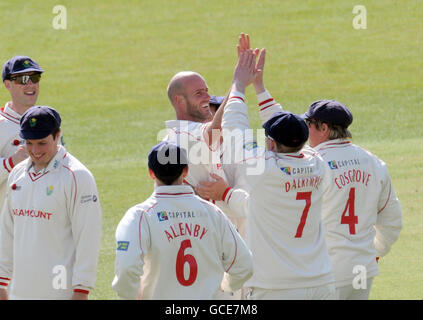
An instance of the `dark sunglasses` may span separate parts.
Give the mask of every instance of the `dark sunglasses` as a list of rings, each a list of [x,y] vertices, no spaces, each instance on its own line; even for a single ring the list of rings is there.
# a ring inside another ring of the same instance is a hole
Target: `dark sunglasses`
[[[12,77],[10,77],[10,80],[15,82],[16,83],[24,85],[26,85],[30,79],[33,84],[40,82],[41,74],[39,73],[35,74],[29,75],[23,75]]]

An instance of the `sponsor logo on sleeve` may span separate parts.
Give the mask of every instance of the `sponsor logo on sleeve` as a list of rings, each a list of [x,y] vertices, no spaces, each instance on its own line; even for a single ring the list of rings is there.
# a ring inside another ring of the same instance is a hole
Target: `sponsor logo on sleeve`
[[[83,195],[81,198],[81,204],[83,204],[91,201],[96,202],[97,202],[98,199],[96,195]]]
[[[117,250],[122,251],[127,251],[129,246],[130,241],[118,241],[117,244]]]

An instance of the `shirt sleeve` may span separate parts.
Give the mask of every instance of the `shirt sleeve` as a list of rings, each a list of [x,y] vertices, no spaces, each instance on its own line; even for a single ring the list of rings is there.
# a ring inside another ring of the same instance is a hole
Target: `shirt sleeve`
[[[402,209],[399,200],[396,195],[385,164],[383,164],[384,176],[381,196],[380,196],[378,204],[378,214],[375,227],[376,235],[374,240],[374,244],[379,257],[386,255],[390,250],[391,246],[395,243],[399,236],[402,226]]]
[[[117,244],[115,266],[115,276],[111,286],[117,293],[120,299],[135,300],[137,297],[140,284],[140,278],[143,274],[144,256],[148,253],[150,245],[149,239],[150,239],[149,229],[143,211],[137,213],[134,209],[129,209],[119,224],[116,233],[116,238]]]
[[[3,207],[0,213],[0,288],[6,289],[8,286],[12,277],[13,271],[13,265],[14,233],[13,235],[14,227],[13,215],[10,210],[9,203],[9,191],[10,187],[8,187]]]
[[[6,158],[0,157],[0,184],[6,182],[10,173],[14,167],[14,165],[11,157]]]
[[[72,285],[75,291],[80,291],[88,293],[89,289],[94,288],[97,272],[97,266],[101,240],[101,210],[97,188],[94,178],[89,171],[81,169],[74,171],[69,169],[73,177],[67,197],[70,202],[69,210],[73,239],[75,247],[75,261],[73,269]]]
[[[222,257],[222,261],[225,272],[226,272],[221,284],[221,288],[225,291],[235,291],[240,289],[243,285],[253,274],[253,265],[251,252],[231,222],[222,214],[224,221],[222,243],[223,252]]]
[[[258,104],[260,113],[259,111],[260,118],[263,124],[269,120],[274,113],[283,111],[283,109],[281,105],[274,100],[274,99],[267,90],[257,95]]]

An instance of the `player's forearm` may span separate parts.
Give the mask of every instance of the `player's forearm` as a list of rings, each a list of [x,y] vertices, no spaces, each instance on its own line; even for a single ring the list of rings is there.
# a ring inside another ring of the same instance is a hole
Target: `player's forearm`
[[[133,273],[123,270],[117,270],[116,275],[113,281],[112,286],[113,290],[116,292],[120,299],[125,300],[136,300],[140,295],[139,288],[140,290],[140,277]]]
[[[10,172],[11,172],[15,165],[15,164],[10,156],[9,158],[0,158],[0,183],[4,183],[8,178]]]
[[[281,105],[275,101],[271,94],[266,90],[263,91],[257,94],[258,105],[260,114],[260,116],[262,123],[263,124],[269,120],[272,116],[274,113],[283,111],[283,109]]]
[[[6,289],[0,288],[0,300],[8,300],[8,291]]]

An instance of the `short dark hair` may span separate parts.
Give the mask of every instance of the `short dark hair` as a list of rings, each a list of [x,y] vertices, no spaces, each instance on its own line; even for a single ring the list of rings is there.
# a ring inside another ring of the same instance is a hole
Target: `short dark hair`
[[[172,175],[168,175],[164,176],[152,169],[151,169],[154,173],[156,178],[164,184],[167,185],[172,185],[175,181],[179,179],[185,167],[187,167],[187,165],[186,165],[182,168],[181,168],[180,172],[176,173]]]
[[[149,153],[148,158],[148,166],[153,172],[158,180],[159,180],[166,185],[171,185],[181,176],[183,171],[188,165],[188,160],[186,150],[174,144],[167,141],[163,141],[152,148]]]
[[[275,142],[278,154],[279,153],[292,153],[300,151],[304,146],[305,144],[305,142],[298,146],[294,147],[290,147],[278,142],[274,140],[273,141]]]

